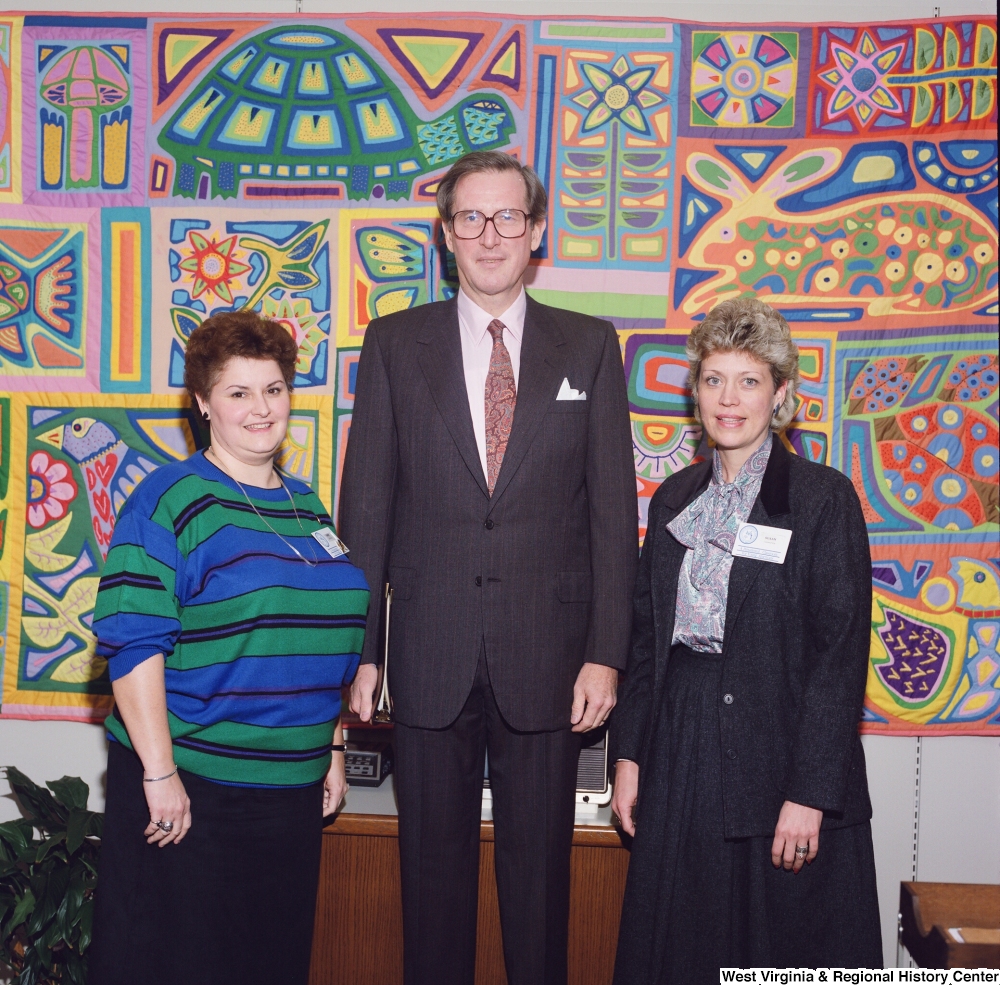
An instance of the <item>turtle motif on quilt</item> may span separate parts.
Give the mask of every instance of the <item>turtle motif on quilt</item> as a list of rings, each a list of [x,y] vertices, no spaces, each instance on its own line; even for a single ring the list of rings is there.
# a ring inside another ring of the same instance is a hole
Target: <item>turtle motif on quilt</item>
[[[997,424],[984,414],[956,403],[930,403],[875,420],[874,427],[881,463],[890,491],[907,510],[933,526],[951,530],[963,530],[998,521],[1000,455]]]
[[[243,40],[223,55],[172,115],[158,136],[158,144],[175,158],[173,194],[189,198],[235,198],[244,182],[322,187],[338,181],[351,199],[409,197],[413,179],[444,168],[467,152],[505,146],[516,125],[509,107],[499,96],[469,96],[429,123],[420,119],[374,59],[351,38],[318,25],[274,28]]]

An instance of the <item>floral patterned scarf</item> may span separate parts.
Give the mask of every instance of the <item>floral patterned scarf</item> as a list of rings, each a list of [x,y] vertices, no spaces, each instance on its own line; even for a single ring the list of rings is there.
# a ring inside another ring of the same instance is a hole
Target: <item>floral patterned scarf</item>
[[[746,522],[758,494],[770,454],[772,438],[769,433],[760,446],[743,465],[733,482],[725,484],[719,453],[714,453],[712,481],[706,491],[668,524],[667,528],[679,542],[693,551],[690,576],[692,586],[698,591],[711,582],[734,545],[740,522]]]

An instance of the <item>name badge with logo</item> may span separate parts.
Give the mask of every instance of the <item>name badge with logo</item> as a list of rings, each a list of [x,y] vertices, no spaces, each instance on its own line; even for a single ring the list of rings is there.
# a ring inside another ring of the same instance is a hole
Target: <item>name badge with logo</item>
[[[324,549],[334,559],[346,555],[350,552],[346,546],[329,527],[321,527],[320,529],[313,531],[311,535]]]
[[[735,543],[731,551],[732,555],[738,557],[746,557],[778,564],[783,564],[792,533],[790,530],[757,524],[740,523]]]

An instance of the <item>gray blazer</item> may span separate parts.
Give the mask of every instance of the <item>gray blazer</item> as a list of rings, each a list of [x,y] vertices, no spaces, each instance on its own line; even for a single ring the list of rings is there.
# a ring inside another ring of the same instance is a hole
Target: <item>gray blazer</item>
[[[455,720],[470,692],[483,643],[493,691],[507,723],[523,731],[568,727],[575,679],[585,660],[621,669],[627,657],[637,547],[637,503],[627,397],[618,338],[611,324],[527,299],[516,408],[510,438],[492,498],[489,494],[474,435],[465,382],[456,300],[439,302],[374,320],[367,329],[358,369],[355,405],[340,494],[340,533],[373,589],[362,662],[377,662],[381,644],[382,587],[387,580],[393,587],[390,653],[390,682],[396,719],[407,725],[440,729]],[[578,401],[556,400],[563,379],[587,397]]]
[[[856,823],[871,817],[864,756],[858,733],[868,666],[872,593],[870,551],[861,505],[849,478],[834,469],[791,455],[776,438],[749,522],[793,530],[784,564],[735,557],[729,580],[719,700],[726,838],[771,835],[785,799],[825,811],[825,827]],[[686,548],[673,538],[665,526],[707,487],[712,473],[710,460],[671,475],[653,495],[636,586],[631,654],[611,724],[611,755],[640,763],[640,800],[644,776],[658,769],[658,749],[648,747],[652,721],[660,712],[673,631],[678,577]]]

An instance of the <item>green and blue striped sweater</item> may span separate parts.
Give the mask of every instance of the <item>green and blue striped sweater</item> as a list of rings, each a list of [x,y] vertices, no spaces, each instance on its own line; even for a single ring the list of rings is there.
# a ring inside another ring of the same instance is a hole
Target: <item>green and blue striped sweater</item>
[[[340,711],[340,688],[354,676],[362,647],[369,594],[364,575],[345,558],[332,559],[310,534],[331,521],[317,496],[303,483],[284,477],[298,513],[297,522],[286,490],[243,486],[266,521],[316,566],[308,566],[260,519],[234,481],[197,453],[185,462],[164,465],[142,481],[125,504],[118,519],[98,593],[93,628],[98,640],[97,653],[108,659],[111,678],[116,680],[156,653],[164,654],[168,717],[177,766],[210,780],[242,786],[302,786],[322,779],[329,767],[333,730]],[[106,720],[110,737],[132,748],[123,722],[117,711]]]

